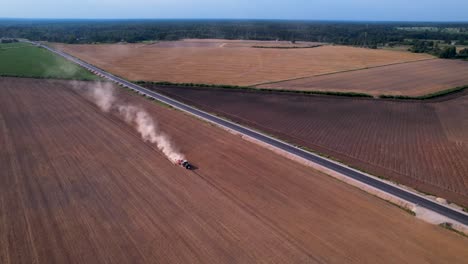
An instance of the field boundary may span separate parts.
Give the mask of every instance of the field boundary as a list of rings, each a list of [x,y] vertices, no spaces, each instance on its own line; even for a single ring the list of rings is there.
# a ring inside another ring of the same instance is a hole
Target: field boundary
[[[453,94],[462,92],[466,89],[468,88],[468,85],[464,85],[466,86],[461,86],[444,90],[439,91],[419,96],[415,96],[395,95],[386,95],[384,94],[379,96],[379,98],[383,99],[387,99],[408,100],[426,100],[438,98],[447,96]]]
[[[259,45],[251,46],[251,48],[255,48],[272,49],[305,49],[316,48],[321,47],[326,45],[324,44],[320,45],[316,45],[306,46],[290,46],[292,47],[284,46],[263,46]]]
[[[280,89],[258,88],[247,86],[225,85],[209,84],[187,83],[174,83],[165,81],[161,82],[147,81],[134,81],[134,84],[146,86],[150,85],[161,86],[167,86],[195,88],[227,89],[237,90],[251,92],[256,92],[284,94],[292,94],[334,96],[355,98],[358,97],[363,99],[386,100],[391,100],[403,102],[412,100],[417,101],[430,101],[433,99],[438,99],[442,98],[465,91],[468,87],[468,85],[443,90],[419,96],[391,95],[384,95],[374,96],[365,93],[349,92],[323,91],[314,91],[294,90]],[[446,98],[450,100],[455,98]]]
[[[91,82],[102,81],[106,81],[100,77],[97,78],[99,79],[93,80],[82,78],[62,78],[50,76],[41,76],[23,75],[5,74],[1,74],[0,72],[0,77],[20,78],[36,79],[43,80],[64,80],[71,81],[69,80],[84,81]]]
[[[286,93],[295,94],[322,95],[336,96],[349,97],[358,97],[373,98],[373,96],[369,94],[364,93],[350,92],[322,91],[315,91],[295,90],[279,89],[261,88],[257,88],[249,86],[224,85],[212,84],[183,83],[162,82],[144,81],[134,81],[135,84],[140,85],[148,85],[167,86],[190,87],[205,88],[224,89],[243,90],[245,91],[260,92],[281,93],[288,94]]]
[[[33,46],[30,44],[28,44],[26,45],[14,47],[0,47],[0,51],[2,50],[17,49],[27,47]]]
[[[411,61],[393,63],[375,66],[346,70],[341,71],[324,73],[320,74],[306,76],[288,79],[277,81],[268,82],[253,84],[250,86],[254,87],[262,85],[274,84],[284,82],[298,80],[309,78],[324,76],[337,74],[356,71],[367,70],[371,69],[384,67],[396,65],[406,64],[424,61],[431,60],[435,60],[439,58],[425,58],[427,59],[422,59]]]

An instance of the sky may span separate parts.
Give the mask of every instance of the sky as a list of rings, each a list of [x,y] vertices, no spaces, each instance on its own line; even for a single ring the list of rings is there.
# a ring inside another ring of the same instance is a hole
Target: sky
[[[191,0],[0,0],[0,18],[120,18],[124,19],[135,18],[199,18],[272,19],[323,20],[351,20],[384,21],[468,21],[468,0],[321,0]]]

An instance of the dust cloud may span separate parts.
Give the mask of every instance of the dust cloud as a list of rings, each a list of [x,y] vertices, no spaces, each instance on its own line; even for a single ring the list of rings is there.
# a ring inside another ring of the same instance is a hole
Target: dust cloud
[[[158,125],[154,118],[145,110],[141,107],[121,102],[115,94],[115,88],[111,83],[105,82],[97,82],[92,85],[84,84],[81,82],[73,82],[73,87],[80,92],[87,98],[95,104],[104,112],[114,112],[128,124],[133,126],[137,130],[141,137],[145,142],[149,142],[156,145],[159,150],[173,163],[184,159],[184,155],[179,152],[169,137],[169,136],[159,130]]]

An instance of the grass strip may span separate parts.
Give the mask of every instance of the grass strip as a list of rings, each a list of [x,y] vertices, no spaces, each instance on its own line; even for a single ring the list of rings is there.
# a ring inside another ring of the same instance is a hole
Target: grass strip
[[[444,228],[451,231],[468,238],[468,235],[464,233],[453,228],[453,225],[450,223],[445,222],[445,223],[440,224],[439,226],[440,226]]]
[[[456,93],[461,92],[468,88],[468,85],[464,86],[462,86],[444,90],[424,95],[420,96],[415,96],[395,95],[380,95],[379,98],[386,99],[390,99],[411,100],[424,100],[436,98]]]
[[[45,76],[39,76],[23,74],[6,74],[0,73],[0,77],[22,78],[39,79],[44,79],[63,80],[68,80],[87,81],[91,82],[94,81],[102,81],[103,79],[97,76],[96,75],[97,78],[96,79],[75,77],[68,77],[70,78],[65,77]]]
[[[293,46],[289,47],[285,46],[252,46],[252,48],[256,48],[271,49],[302,49],[315,48],[320,47],[325,45],[313,45],[311,46]]]
[[[294,90],[280,89],[260,88],[256,88],[247,86],[227,85],[210,84],[188,83],[183,83],[161,82],[138,81],[134,82],[139,85],[149,85],[168,86],[191,87],[215,88],[232,89],[251,91],[270,92],[284,93],[297,94],[322,95],[340,96],[347,97],[360,97],[373,98],[373,96],[365,93],[347,92],[322,91],[314,91]]]

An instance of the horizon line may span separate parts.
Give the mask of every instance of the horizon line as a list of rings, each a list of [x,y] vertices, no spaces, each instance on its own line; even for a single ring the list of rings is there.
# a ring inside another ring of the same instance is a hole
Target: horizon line
[[[219,20],[232,21],[236,20],[255,21],[285,21],[308,22],[358,22],[381,23],[468,23],[468,20],[370,20],[340,19],[297,19],[275,18],[51,18],[29,17],[0,17],[0,20],[77,20],[88,21],[92,20],[113,21],[122,21],[155,20],[153,21],[162,20]]]

